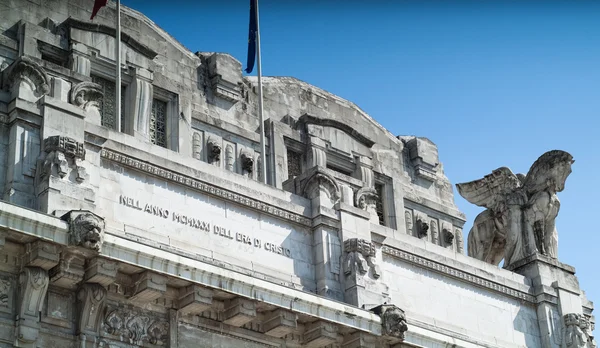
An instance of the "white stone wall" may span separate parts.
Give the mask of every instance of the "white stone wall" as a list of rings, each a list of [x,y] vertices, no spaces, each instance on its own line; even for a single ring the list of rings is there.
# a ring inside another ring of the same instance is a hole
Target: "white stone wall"
[[[220,199],[132,170],[110,167],[100,169],[100,187],[97,197],[98,213],[105,217],[108,231],[115,234],[141,237],[179,250],[188,254],[197,255],[246,270],[253,271],[293,283],[306,290],[314,291],[315,286],[312,247],[312,237],[306,229]],[[197,219],[191,226],[181,222],[189,218]],[[122,196],[131,199],[130,203],[122,202]],[[160,208],[162,213],[154,208]]]
[[[535,308],[510,297],[502,295],[444,275],[388,256],[384,256],[382,266],[385,280],[388,284],[392,303],[404,309],[408,317],[415,320],[411,324],[419,326],[434,326],[439,330],[448,330],[458,335],[467,337],[472,342],[493,344],[505,347],[540,347],[540,335]]]

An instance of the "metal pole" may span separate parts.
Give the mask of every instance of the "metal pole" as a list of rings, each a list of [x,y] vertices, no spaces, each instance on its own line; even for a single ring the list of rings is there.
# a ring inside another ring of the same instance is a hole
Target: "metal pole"
[[[121,59],[120,49],[121,39],[120,7],[120,0],[116,0],[116,13],[117,11],[116,20],[115,52],[116,60],[116,77],[115,86],[116,90],[115,113],[114,113],[116,118],[115,122],[116,126],[116,130],[120,132],[122,127],[121,122]]]
[[[258,4],[258,0],[254,0],[256,7],[256,30],[256,40],[257,62],[258,88],[258,98],[259,96],[258,108],[260,128],[261,158],[261,171],[262,169],[261,177],[262,182],[266,184],[267,182],[266,170],[267,166],[266,157],[265,135],[264,124],[265,122],[263,112],[263,98],[262,75],[261,63],[260,42],[259,15]]]

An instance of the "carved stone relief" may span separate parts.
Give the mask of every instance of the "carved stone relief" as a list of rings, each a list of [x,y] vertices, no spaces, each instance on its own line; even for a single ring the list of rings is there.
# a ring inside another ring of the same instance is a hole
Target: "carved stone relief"
[[[427,216],[426,216],[422,214],[418,214],[416,218],[416,234],[418,238],[423,238],[427,236],[428,234],[429,227],[430,227],[428,222],[427,221]]]
[[[461,254],[464,254],[464,242],[462,232],[462,230],[458,228],[456,228],[455,231],[456,242],[457,248],[457,252]]]
[[[114,337],[119,341],[121,337],[130,344],[138,345],[142,345],[146,342],[154,345],[163,346],[167,345],[169,329],[169,324],[167,320],[157,317],[156,315],[136,310],[124,308],[108,308],[102,324],[103,332],[109,337]]]
[[[450,246],[453,244],[455,236],[454,235],[452,231],[446,228],[444,228],[442,233],[443,233],[444,242],[446,246]]]
[[[233,147],[231,144],[227,144],[225,151],[225,163],[226,169],[230,171],[234,171],[234,152]]]
[[[100,252],[103,243],[105,223],[103,219],[96,215],[88,211],[79,210],[81,211],[71,211],[64,216],[64,217],[69,224],[70,242],[72,245],[79,246],[95,251]]]
[[[10,302],[12,298],[11,281],[10,279],[4,278],[0,278],[0,308],[10,309],[12,305]]]
[[[432,235],[432,243],[439,245],[439,236],[438,225],[436,221],[435,220],[431,220],[430,223]]]
[[[326,173],[321,172],[317,171],[309,178],[304,182],[304,186],[302,191],[304,196],[310,199],[314,198],[319,196],[321,192],[326,194],[331,202],[331,206],[335,205],[340,199],[341,195],[339,187],[337,183],[333,177]]]
[[[373,243],[363,239],[354,238],[344,241],[344,250],[345,254],[344,265],[344,273],[346,276],[357,275],[365,275],[371,269],[371,275],[374,279],[378,279],[381,275],[381,271],[379,265],[376,264],[375,257],[375,247]]]
[[[356,191],[355,198],[355,206],[366,211],[370,214],[370,221],[375,224],[379,224],[379,218],[376,207],[378,197],[377,192],[374,188],[364,187]]]
[[[26,56],[21,56],[4,72],[7,77],[5,81],[5,87],[12,91],[13,93],[17,90],[14,88],[25,87],[25,90],[19,90],[19,96],[20,98],[33,101],[50,92],[50,80],[43,68],[32,59]]]
[[[221,155],[221,144],[216,139],[209,136],[207,141],[208,155],[208,159],[209,163],[217,163],[220,161]]]
[[[40,178],[45,178],[51,176],[58,177],[62,179],[66,177],[70,171],[75,171],[75,180],[80,183],[86,180],[88,177],[86,170],[81,164],[85,157],[86,152],[83,143],[78,142],[71,138],[60,136],[52,136],[44,139],[44,151],[47,153],[41,165]]]
[[[192,157],[198,160],[202,160],[202,137],[200,133],[198,132],[194,132],[192,138]]]
[[[86,111],[90,111],[95,112],[99,117],[100,113],[100,104],[104,96],[101,85],[91,82],[84,81],[75,85],[71,90],[70,95],[70,103]]]
[[[405,333],[408,329],[407,323],[404,311],[394,305],[388,304],[384,304],[371,309],[371,311],[380,316],[382,321],[382,335],[387,336],[401,340],[405,340]]]
[[[564,348],[595,348],[596,344],[591,329],[589,320],[580,314],[570,313],[563,316],[564,325],[563,330],[563,341],[561,347]]]
[[[42,309],[48,288],[49,280],[48,274],[44,269],[37,267],[25,267],[20,275],[19,282],[20,288],[19,293],[19,304],[17,326],[17,340],[26,344],[30,344],[38,339],[39,331],[39,325],[40,313]]]
[[[411,235],[413,235],[414,231],[413,230],[414,225],[412,212],[409,210],[405,210],[405,220],[406,230],[406,234]]]
[[[247,175],[251,177],[254,170],[254,158],[253,154],[248,151],[244,150],[242,150],[240,155],[241,159],[242,174]]]
[[[80,304],[79,309],[79,327],[78,329],[80,333],[85,333],[98,334],[100,318],[104,308],[104,301],[106,297],[106,289],[99,284],[87,283],[82,285],[78,293],[78,300]]]

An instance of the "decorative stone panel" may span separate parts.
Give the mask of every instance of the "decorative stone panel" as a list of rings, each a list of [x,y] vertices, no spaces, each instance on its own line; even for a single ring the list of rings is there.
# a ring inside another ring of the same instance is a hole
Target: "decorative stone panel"
[[[126,308],[116,308],[108,307],[103,318],[102,329],[103,336],[119,341],[123,340],[127,343],[141,346],[147,343],[158,346],[166,346],[168,341],[169,329],[169,322],[154,313],[138,310]]]

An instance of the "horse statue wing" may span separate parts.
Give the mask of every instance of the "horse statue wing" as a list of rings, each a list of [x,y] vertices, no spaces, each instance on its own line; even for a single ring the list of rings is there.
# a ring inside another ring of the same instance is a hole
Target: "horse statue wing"
[[[521,186],[521,181],[508,167],[501,167],[480,179],[469,182],[456,185],[459,194],[465,199],[471,203],[486,208],[495,209],[499,203],[503,201],[506,194]]]

